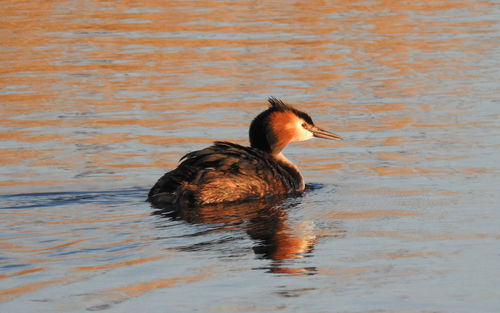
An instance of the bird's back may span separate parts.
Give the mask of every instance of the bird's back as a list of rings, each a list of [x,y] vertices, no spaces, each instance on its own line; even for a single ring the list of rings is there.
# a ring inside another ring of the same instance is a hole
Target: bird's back
[[[166,205],[195,206],[226,202],[231,202],[257,199],[273,195],[287,194],[299,190],[302,179],[300,173],[286,164],[275,159],[270,154],[258,149],[227,142],[215,142],[213,146],[186,154],[181,160],[181,164],[175,169],[163,175],[151,189],[147,200],[158,206]]]

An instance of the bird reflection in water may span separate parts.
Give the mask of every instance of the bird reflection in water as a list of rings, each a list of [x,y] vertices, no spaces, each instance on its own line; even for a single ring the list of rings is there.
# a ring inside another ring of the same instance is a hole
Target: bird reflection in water
[[[244,230],[254,241],[253,250],[257,257],[271,260],[271,264],[266,268],[269,272],[299,275],[310,275],[315,273],[315,267],[299,268],[296,260],[306,257],[311,253],[316,241],[313,221],[305,220],[297,222],[290,220],[288,212],[298,205],[297,198],[275,197],[273,198],[239,203],[225,204],[218,204],[174,210],[170,208],[159,208],[152,214],[175,220],[181,219],[189,223],[196,224],[218,225],[213,231],[225,231]]]

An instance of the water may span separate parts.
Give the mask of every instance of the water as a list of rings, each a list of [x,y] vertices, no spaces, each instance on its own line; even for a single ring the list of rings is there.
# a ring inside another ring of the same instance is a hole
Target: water
[[[500,125],[500,7],[496,1],[415,1],[402,3],[389,1],[293,2],[207,2],[147,1],[140,4],[89,1],[9,2],[3,4],[1,39],[0,110],[0,311],[5,312],[134,312],[497,312],[500,307],[499,181]],[[246,144],[249,121],[264,108],[267,96],[276,96],[307,111],[319,126],[344,136],[344,142],[314,140],[289,146],[284,153],[300,167],[310,189],[301,197],[247,205],[215,207],[177,215],[153,210],[144,200],[151,185],[185,153],[206,146],[217,138]]]

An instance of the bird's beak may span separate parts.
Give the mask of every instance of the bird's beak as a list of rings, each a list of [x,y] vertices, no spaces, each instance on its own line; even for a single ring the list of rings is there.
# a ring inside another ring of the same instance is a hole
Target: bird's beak
[[[315,126],[311,126],[309,130],[312,132],[314,137],[327,139],[334,140],[342,140],[344,139],[340,136],[330,132],[322,129]]]

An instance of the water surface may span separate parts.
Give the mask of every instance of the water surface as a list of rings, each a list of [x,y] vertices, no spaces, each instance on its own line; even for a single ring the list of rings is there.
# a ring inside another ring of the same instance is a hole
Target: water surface
[[[0,57],[0,311],[9,312],[151,311],[193,312],[496,312],[500,306],[499,182],[500,126],[500,6],[494,1],[363,1],[255,2],[151,1],[139,4],[90,1],[7,2],[3,6]],[[174,168],[183,154],[221,139],[246,144],[249,121],[264,108],[267,96],[276,96],[308,112],[317,124],[346,138],[341,142],[314,140],[288,146],[284,153],[300,167],[310,189],[301,197],[233,206],[217,206],[180,214],[152,209],[144,200],[150,187],[166,170]]]

